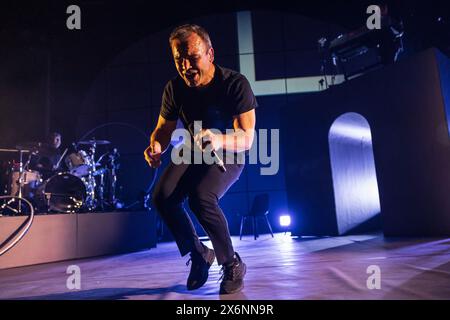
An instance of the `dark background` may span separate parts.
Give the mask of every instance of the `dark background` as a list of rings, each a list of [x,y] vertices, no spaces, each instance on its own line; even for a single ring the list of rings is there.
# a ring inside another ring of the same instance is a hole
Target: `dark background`
[[[158,3],[146,1],[42,1],[30,3],[23,1],[0,2],[0,147],[13,147],[20,142],[42,140],[50,130],[63,133],[63,147],[79,139],[89,131],[99,126],[89,137],[111,140],[121,154],[121,169],[119,173],[119,196],[127,203],[132,203],[148,186],[155,172],[147,167],[142,155],[158,115],[163,85],[175,74],[166,38],[174,26],[187,22],[199,23],[209,30],[216,52],[216,61],[227,68],[238,69],[238,54],[235,11],[252,10],[256,72],[257,80],[315,75],[319,75],[320,61],[317,55],[317,39],[323,36],[332,39],[341,33],[361,27],[367,19],[366,9],[371,1],[329,1],[293,2],[283,1],[225,1],[221,2],[203,1],[163,1]],[[435,45],[444,53],[450,54],[449,12],[445,1],[406,1],[388,1],[392,15],[403,21],[405,28],[405,51],[401,58]],[[268,191],[271,197],[272,225],[276,227],[276,215],[287,210],[286,189],[283,166],[276,176],[259,176],[259,166],[247,166],[240,180],[232,188],[221,203],[229,220],[232,233],[238,232],[239,215],[247,210],[255,194]],[[280,114],[284,108],[299,107],[289,104],[287,95],[259,97],[258,128],[280,128]],[[81,7],[82,30],[67,30],[66,25],[66,9],[71,3]],[[282,157],[286,143],[282,140]]]

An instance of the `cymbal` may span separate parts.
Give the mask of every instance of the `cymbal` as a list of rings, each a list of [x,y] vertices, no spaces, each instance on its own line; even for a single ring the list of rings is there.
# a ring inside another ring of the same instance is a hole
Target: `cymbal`
[[[88,140],[84,141],[80,141],[76,144],[89,145],[103,145],[110,144],[111,142],[107,140]]]
[[[35,141],[31,142],[26,142],[20,143],[14,147],[19,150],[28,149],[32,149],[45,147],[45,144],[41,142]]]
[[[29,149],[22,148],[18,149],[20,148],[12,149],[8,149],[0,148],[0,152],[17,152],[21,151],[27,153],[31,152],[30,151]]]

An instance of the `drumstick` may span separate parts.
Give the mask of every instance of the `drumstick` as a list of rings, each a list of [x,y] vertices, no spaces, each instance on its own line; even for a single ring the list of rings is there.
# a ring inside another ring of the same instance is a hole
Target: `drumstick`
[[[58,161],[55,167],[53,168],[56,169],[59,167],[61,161],[67,152],[68,150],[68,149],[67,147]]]

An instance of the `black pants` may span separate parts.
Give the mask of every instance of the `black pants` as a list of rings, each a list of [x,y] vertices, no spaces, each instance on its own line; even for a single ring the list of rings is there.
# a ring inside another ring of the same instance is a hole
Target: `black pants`
[[[188,197],[188,204],[212,242],[219,265],[231,262],[234,254],[227,221],[218,203],[220,199],[239,177],[244,167],[244,164],[225,164],[227,172],[222,172],[217,165],[197,164],[184,164],[176,165],[171,162],[164,171],[153,192],[153,203],[174,237],[182,256],[195,250],[200,253],[204,251],[191,220],[184,208],[183,203]]]

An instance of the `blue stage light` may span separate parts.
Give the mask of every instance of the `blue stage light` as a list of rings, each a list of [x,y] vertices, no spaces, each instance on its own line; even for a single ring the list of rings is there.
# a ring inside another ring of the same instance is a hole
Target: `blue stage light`
[[[291,219],[290,215],[281,215],[279,218],[280,226],[285,227],[289,227],[291,223]]]

